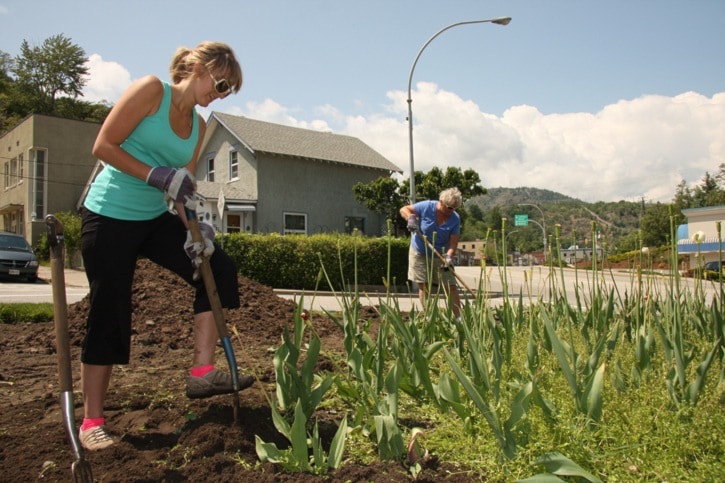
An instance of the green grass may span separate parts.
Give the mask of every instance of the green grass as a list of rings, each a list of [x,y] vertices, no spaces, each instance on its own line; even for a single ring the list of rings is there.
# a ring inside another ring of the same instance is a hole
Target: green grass
[[[53,309],[53,304],[49,303],[14,303],[12,304],[0,304],[0,323],[14,324],[24,322],[40,323],[53,321],[54,316]]]

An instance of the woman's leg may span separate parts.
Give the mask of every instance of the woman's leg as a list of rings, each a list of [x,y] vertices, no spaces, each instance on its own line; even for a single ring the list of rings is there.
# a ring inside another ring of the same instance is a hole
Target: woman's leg
[[[192,367],[211,365],[215,364],[215,350],[218,337],[218,333],[212,311],[195,314],[194,319],[195,326],[194,329],[194,348],[193,363]]]
[[[81,363],[81,384],[83,396],[84,408],[84,419],[93,419],[103,417],[103,411],[106,393],[109,386],[113,366],[88,364]]]

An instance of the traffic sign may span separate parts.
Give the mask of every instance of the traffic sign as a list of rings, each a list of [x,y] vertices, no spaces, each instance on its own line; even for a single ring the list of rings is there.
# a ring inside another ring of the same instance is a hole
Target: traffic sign
[[[528,215],[526,214],[516,214],[514,217],[514,226],[527,226],[528,224]]]

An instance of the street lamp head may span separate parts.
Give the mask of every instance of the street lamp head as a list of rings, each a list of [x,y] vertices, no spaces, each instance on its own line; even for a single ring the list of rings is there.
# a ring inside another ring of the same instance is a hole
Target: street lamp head
[[[469,24],[493,23],[500,25],[507,25],[511,22],[511,17],[500,17],[491,19],[457,22],[446,26],[438,31],[426,41],[420,49],[412,64],[408,81],[408,96],[407,100],[408,108],[408,115],[407,119],[408,123],[409,141],[410,169],[410,200],[411,204],[415,204],[415,176],[413,146],[413,128],[412,105],[412,92],[411,94],[413,74],[418,61],[421,55],[428,45],[438,36],[449,29],[459,26]]]
[[[507,25],[512,21],[511,17],[499,17],[501,18],[496,18],[490,21],[492,23],[505,26],[506,25]]]

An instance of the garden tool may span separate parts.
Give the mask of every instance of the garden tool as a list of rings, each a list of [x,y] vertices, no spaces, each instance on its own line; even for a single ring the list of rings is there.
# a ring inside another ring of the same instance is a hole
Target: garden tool
[[[62,223],[54,216],[49,214],[45,218],[48,242],[50,250],[51,272],[56,338],[56,345],[60,384],[60,403],[65,427],[75,459],[71,466],[74,482],[94,482],[90,465],[84,458],[84,452],[78,438],[75,422],[69,336],[67,318],[67,308],[64,272],[64,232]]]
[[[239,400],[239,375],[236,360],[229,336],[221,303],[218,293],[215,281],[208,258],[202,254],[199,270],[202,277],[211,306],[219,337],[221,341],[230,370],[234,390],[233,395],[233,410],[234,422],[238,424]],[[203,244],[203,240],[195,210],[185,208],[185,212],[193,242]]]
[[[438,252],[430,241],[425,236],[420,230],[416,230],[417,235],[423,239],[425,243],[442,262],[445,266],[446,261],[442,254]],[[467,289],[471,296],[475,298],[476,296],[472,289],[466,284],[463,280],[455,271],[453,267],[448,268],[452,271],[456,279]]]

